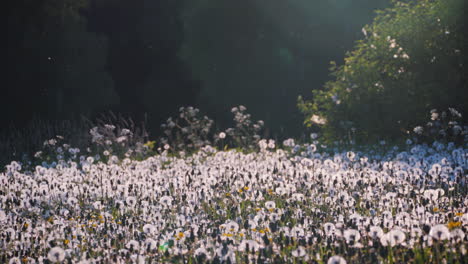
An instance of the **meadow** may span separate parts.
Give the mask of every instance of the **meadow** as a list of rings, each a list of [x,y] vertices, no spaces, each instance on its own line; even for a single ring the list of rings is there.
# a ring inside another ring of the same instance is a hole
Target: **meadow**
[[[308,142],[297,143],[292,137],[281,142],[259,136],[264,121],[253,121],[243,105],[232,109],[235,126],[222,131],[213,132],[213,122],[193,107],[181,108],[178,117],[170,118],[161,127],[165,135],[156,141],[145,141],[145,132],[126,119],[102,120],[88,131],[89,146],[72,147],[62,135],[46,140],[32,158],[10,162],[0,174],[0,263],[325,263],[329,264],[358,263],[466,263],[468,215],[468,150],[465,145],[439,141],[417,144],[408,139],[402,146],[389,146],[383,141],[375,145],[347,150],[352,144],[330,147],[321,142],[318,133],[311,133]],[[445,126],[432,114],[432,128]],[[417,127],[415,133],[424,137],[427,128]],[[77,142],[85,142],[87,137],[82,134]]]
[[[359,151],[330,150],[318,142],[313,133],[311,142],[297,144],[293,138],[280,142],[252,137],[257,149],[245,151],[206,145],[195,151],[171,151],[174,147],[168,143],[153,151],[154,142],[131,146],[132,131],[109,125],[90,129],[94,144],[109,148],[96,154],[65,144],[60,136],[44,142],[44,150],[36,153],[34,162],[25,163],[12,161],[0,175],[0,263],[322,263],[333,264],[356,263],[467,263],[468,193],[468,148],[451,143],[415,144],[410,141],[402,147],[371,148]],[[240,125],[227,132],[215,135],[218,143],[235,135],[236,128],[245,128]],[[238,108],[234,111],[241,123],[248,121]],[[134,158],[130,153],[148,151],[145,157]],[[102,131],[116,131],[110,141]]]

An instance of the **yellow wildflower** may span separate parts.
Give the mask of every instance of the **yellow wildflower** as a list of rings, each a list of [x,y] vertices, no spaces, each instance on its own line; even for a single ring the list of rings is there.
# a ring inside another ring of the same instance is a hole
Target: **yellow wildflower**
[[[176,240],[179,240],[183,238],[184,237],[184,233],[182,232],[180,232],[175,235]]]
[[[156,142],[154,141],[149,141],[145,143],[144,146],[145,146],[149,149],[151,150],[153,149]]]
[[[450,221],[447,225],[449,229],[453,229],[454,228],[459,227],[461,226],[461,222],[458,222]]]

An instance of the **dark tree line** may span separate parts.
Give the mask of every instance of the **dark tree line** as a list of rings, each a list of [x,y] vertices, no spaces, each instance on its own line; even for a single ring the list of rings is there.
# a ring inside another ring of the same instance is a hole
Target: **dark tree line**
[[[100,113],[110,110],[127,114],[138,120],[142,120],[146,112],[151,124],[158,124],[180,106],[194,103],[200,87],[192,78],[189,70],[178,57],[177,53],[183,40],[182,24],[178,15],[183,1],[163,0],[156,1],[148,0],[125,1],[119,0],[21,0],[11,2],[8,8],[6,80],[2,94],[0,121],[3,127],[10,125],[23,126],[34,117],[41,119],[75,119],[82,115],[92,118]]]
[[[129,115],[138,121],[148,118],[152,134],[157,134],[159,125],[163,120],[177,112],[178,106],[195,105],[226,128],[231,118],[229,110],[233,105],[245,104],[255,119],[264,119],[275,133],[297,135],[302,131],[302,115],[296,108],[297,94],[305,94],[319,87],[327,80],[329,60],[339,60],[359,37],[362,26],[371,21],[375,9],[385,7],[390,0],[322,1],[296,0],[131,0],[18,0],[9,2],[7,20],[7,41],[6,83],[2,92],[0,122],[4,128],[12,123],[17,126],[23,126],[34,117],[41,119],[75,119],[81,115],[92,117],[109,110]]]

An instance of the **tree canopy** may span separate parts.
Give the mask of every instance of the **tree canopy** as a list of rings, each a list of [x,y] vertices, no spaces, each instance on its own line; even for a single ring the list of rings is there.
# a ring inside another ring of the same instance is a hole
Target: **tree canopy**
[[[408,132],[412,127],[425,122],[431,109],[446,109],[451,106],[466,115],[468,109],[467,64],[468,50],[466,46],[467,25],[463,16],[466,5],[463,0],[412,0],[410,1],[394,1],[391,7],[378,12],[373,22],[362,29],[364,38],[358,41],[352,51],[347,52],[343,66],[332,62],[330,70],[333,79],[327,82],[322,88],[312,91],[313,96],[312,100],[303,100],[300,96],[298,106],[305,115],[307,126],[320,127],[329,141],[352,137],[360,141],[386,138],[395,139]]]

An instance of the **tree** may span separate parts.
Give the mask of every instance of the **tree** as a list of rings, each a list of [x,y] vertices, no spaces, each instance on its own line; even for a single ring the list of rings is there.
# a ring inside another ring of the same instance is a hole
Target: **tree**
[[[334,79],[326,83],[322,89],[314,90],[312,100],[306,101],[300,97],[298,103],[299,108],[306,116],[306,125],[315,126],[317,116],[327,121],[321,127],[327,139],[331,141],[354,135],[359,142],[382,138],[396,139],[418,124],[424,123],[430,110],[434,108],[445,109],[453,106],[466,114],[468,110],[467,75],[467,55],[466,23],[463,19],[463,10],[467,9],[463,0],[411,0],[409,1],[394,1],[392,7],[378,12],[372,24],[362,28],[365,38],[357,42],[353,50],[346,54],[345,63],[339,66],[332,62],[331,75]]]

